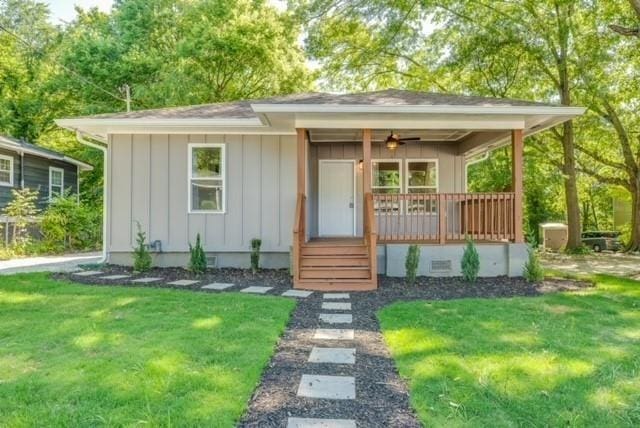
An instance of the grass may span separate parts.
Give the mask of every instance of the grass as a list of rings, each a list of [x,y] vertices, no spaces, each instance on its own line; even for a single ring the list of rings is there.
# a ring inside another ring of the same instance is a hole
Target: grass
[[[383,309],[379,314],[384,335],[402,376],[409,380],[412,403],[425,426],[481,426],[500,427],[523,426],[640,426],[640,282],[598,275],[596,288],[578,293],[560,293],[531,298],[491,299],[467,299],[452,301],[398,303]]]
[[[234,293],[208,294],[169,290],[83,286],[53,281],[43,274],[0,277],[0,426],[45,426],[49,427],[78,426],[197,426],[232,427],[241,417],[295,305],[294,301],[275,297],[242,295]]]

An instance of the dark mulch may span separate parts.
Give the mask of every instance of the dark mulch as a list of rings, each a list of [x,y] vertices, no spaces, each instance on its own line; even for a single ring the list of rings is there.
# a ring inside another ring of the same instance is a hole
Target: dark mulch
[[[379,289],[373,292],[351,293],[353,324],[332,326],[319,322],[323,294],[318,292],[306,299],[301,299],[256,392],[250,401],[248,410],[239,426],[244,427],[285,427],[288,417],[355,419],[359,427],[419,427],[420,424],[411,408],[406,384],[399,376],[381,334],[376,312],[383,307],[396,301],[421,300],[443,300],[463,298],[491,298],[540,295],[547,292],[580,290],[592,285],[588,283],[562,279],[545,281],[540,284],[532,284],[523,280],[505,277],[480,279],[474,284],[465,283],[458,278],[419,278],[414,286],[409,286],[401,279],[380,276]],[[254,285],[275,287],[268,294],[280,294],[291,287],[291,280],[287,270],[263,270],[254,276],[249,270],[233,269],[212,270],[200,277],[192,277],[183,269],[156,268],[143,276],[164,278],[166,282],[181,279],[199,279],[200,283],[186,288],[199,289],[202,285],[213,282],[230,282],[242,287]],[[296,395],[302,374],[355,376],[357,400],[322,400],[303,398]],[[356,347],[356,365],[313,364],[306,362],[313,347]],[[317,327],[324,328],[355,328],[355,341],[316,341],[312,337]],[[79,277],[68,274],[56,274],[57,277],[89,284],[114,284],[96,277]],[[106,274],[131,274],[130,268],[109,266],[101,268]],[[162,284],[134,285],[148,287],[170,287]],[[117,281],[127,286],[129,280]],[[323,311],[333,313],[346,311]]]

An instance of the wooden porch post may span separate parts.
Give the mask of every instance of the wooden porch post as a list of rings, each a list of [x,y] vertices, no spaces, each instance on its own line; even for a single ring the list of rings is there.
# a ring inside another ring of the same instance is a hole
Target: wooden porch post
[[[523,220],[523,151],[524,147],[523,140],[523,129],[517,129],[512,131],[512,190],[514,193],[514,243],[524,243]]]
[[[297,136],[297,194],[306,194],[306,170],[307,166],[306,163],[307,156],[306,129],[302,128],[296,128]]]
[[[363,129],[363,194],[365,195],[372,192],[371,171],[371,129]]]

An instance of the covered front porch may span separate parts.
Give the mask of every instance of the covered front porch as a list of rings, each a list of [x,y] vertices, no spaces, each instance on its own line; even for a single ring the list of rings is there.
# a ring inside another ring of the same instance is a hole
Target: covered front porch
[[[329,290],[350,290],[373,289],[377,287],[379,248],[387,245],[412,243],[428,245],[461,244],[467,237],[479,243],[522,243],[522,161],[524,133],[522,129],[405,129],[393,131],[386,129],[359,129],[297,128],[297,194],[293,247],[293,274],[296,287]],[[466,167],[468,162],[482,152],[509,143],[512,148],[512,185],[508,192],[484,193],[468,193],[466,187]]]

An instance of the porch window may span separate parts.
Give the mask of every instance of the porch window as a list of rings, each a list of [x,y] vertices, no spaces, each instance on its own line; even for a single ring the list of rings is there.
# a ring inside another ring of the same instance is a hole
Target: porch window
[[[225,210],[225,146],[221,144],[191,144],[189,148],[189,212],[194,213],[223,213]]]
[[[63,195],[64,191],[64,170],[60,168],[50,167],[49,170],[49,200],[52,200]]]
[[[13,186],[13,157],[10,156],[0,155],[0,185],[9,186]]]
[[[406,161],[406,167],[407,171],[406,180],[406,190],[408,194],[436,194],[438,191],[438,167],[437,160],[433,159],[413,159]],[[435,213],[437,209],[436,201],[428,197],[415,200],[411,199],[407,201],[407,212],[412,213]]]
[[[372,160],[372,192],[378,194],[400,194],[402,191],[402,175],[401,160]],[[396,198],[390,197],[389,199],[381,200],[376,203],[374,208],[377,213],[384,212],[396,212],[400,210],[400,201]]]

